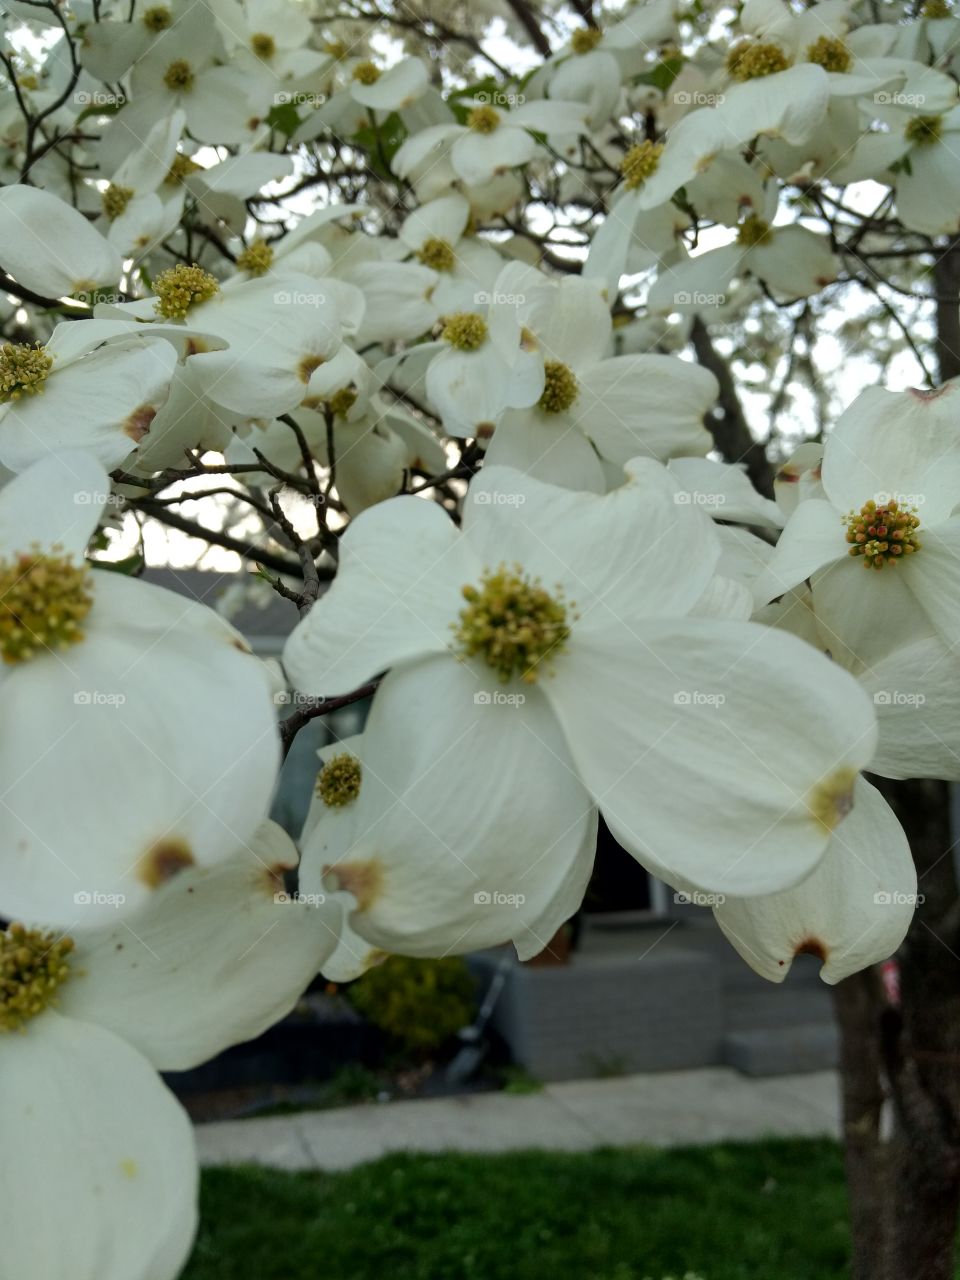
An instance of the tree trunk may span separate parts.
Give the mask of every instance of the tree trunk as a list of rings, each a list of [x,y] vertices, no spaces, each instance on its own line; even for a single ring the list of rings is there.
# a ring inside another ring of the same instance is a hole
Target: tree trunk
[[[934,780],[879,784],[907,832],[918,871],[920,901],[900,957],[900,1008],[886,1000],[876,970],[852,977],[837,987],[835,1004],[840,1030],[845,1153],[854,1250],[852,1280],[955,1280],[955,1245],[960,1207],[960,907],[951,838],[948,785]],[[894,1136],[884,1143],[880,1126],[883,1097],[892,1100]]]

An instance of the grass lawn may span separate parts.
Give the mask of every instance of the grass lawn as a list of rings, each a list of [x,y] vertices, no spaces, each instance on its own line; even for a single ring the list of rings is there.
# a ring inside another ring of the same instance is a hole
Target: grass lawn
[[[770,1141],[747,1145],[728,1144],[663,1152],[646,1148],[577,1154],[514,1153],[497,1156],[393,1156],[341,1174],[287,1174],[252,1168],[208,1170],[203,1177],[202,1224],[196,1250],[183,1280],[462,1280],[654,1280],[691,1271],[704,1280],[844,1280],[847,1272],[848,1233],[840,1151],[831,1141]]]

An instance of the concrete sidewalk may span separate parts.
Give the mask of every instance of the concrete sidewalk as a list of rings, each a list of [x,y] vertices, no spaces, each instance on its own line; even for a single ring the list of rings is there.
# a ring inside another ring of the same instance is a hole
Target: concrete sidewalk
[[[551,1084],[536,1094],[477,1094],[458,1098],[385,1103],[257,1119],[200,1124],[196,1128],[201,1164],[210,1165],[253,1163],[289,1170],[342,1170],[393,1152],[500,1152],[532,1148],[580,1152],[602,1146],[670,1146],[767,1137],[840,1136],[838,1084],[834,1071],[760,1079],[748,1078],[727,1067],[693,1070]]]

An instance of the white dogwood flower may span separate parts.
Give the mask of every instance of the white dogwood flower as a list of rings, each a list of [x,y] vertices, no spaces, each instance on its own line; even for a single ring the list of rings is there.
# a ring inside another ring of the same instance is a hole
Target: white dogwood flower
[[[110,497],[109,482],[101,466],[88,454],[66,451],[36,464],[0,489],[0,713],[11,728],[0,747],[0,774],[5,802],[0,810],[0,915],[69,926],[76,918],[76,902],[95,896],[122,894],[125,908],[132,911],[165,881],[188,866],[212,864],[229,855],[262,821],[272,791],[279,753],[268,676],[237,633],[215,613],[176,594],[119,573],[93,569],[83,560],[86,546]],[[97,897],[85,914],[92,920],[114,912]]]
[[[753,895],[794,885],[814,868],[851,801],[852,780],[872,755],[876,734],[872,707],[854,681],[804,643],[752,624],[694,615],[721,552],[711,521],[693,505],[675,502],[677,486],[660,464],[638,458],[627,466],[628,482],[605,497],[556,489],[508,468],[487,467],[471,486],[461,534],[439,507],[413,497],[382,503],[354,520],[341,542],[340,571],[331,589],[294,632],[285,649],[286,668],[299,689],[329,695],[346,692],[387,667],[423,756],[452,732],[438,708],[447,709],[462,733],[463,764],[496,808],[516,792],[542,807],[536,822],[549,822],[551,810],[578,776],[620,841],[646,863],[712,889]],[[539,761],[534,779],[520,751],[471,751],[467,730],[490,706],[473,693],[526,698],[512,710],[544,743],[565,742],[575,776],[557,747],[554,767]],[[360,860],[373,896],[382,882],[382,846],[374,846]],[[424,806],[451,808],[428,784],[445,776],[440,769],[415,780]],[[423,688],[452,687],[423,714]]]

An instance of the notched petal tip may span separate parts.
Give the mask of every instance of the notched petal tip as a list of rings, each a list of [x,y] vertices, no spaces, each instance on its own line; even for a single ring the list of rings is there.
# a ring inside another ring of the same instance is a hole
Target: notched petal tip
[[[191,849],[185,840],[177,838],[159,840],[149,848],[138,864],[137,869],[137,877],[151,889],[157,889],[182,871],[194,865],[196,860]]]
[[[325,882],[332,891],[342,890],[351,893],[356,900],[358,909],[362,911],[368,910],[380,896],[383,890],[384,875],[382,863],[374,858],[360,861],[340,863],[324,867],[323,872]]]

